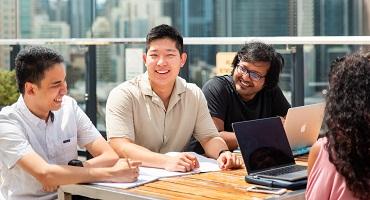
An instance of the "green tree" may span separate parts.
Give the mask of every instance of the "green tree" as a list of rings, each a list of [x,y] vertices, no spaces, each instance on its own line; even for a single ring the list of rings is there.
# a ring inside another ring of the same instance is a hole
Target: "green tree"
[[[19,94],[15,76],[15,71],[0,70],[0,107],[7,106],[5,105],[10,105],[15,102],[16,102],[19,96]]]

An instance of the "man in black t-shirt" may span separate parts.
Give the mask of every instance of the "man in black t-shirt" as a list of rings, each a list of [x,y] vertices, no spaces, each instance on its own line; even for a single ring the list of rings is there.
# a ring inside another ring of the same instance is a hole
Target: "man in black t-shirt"
[[[231,126],[233,122],[243,121],[276,116],[285,116],[290,105],[284,96],[280,88],[278,87],[279,75],[284,64],[284,60],[281,54],[277,53],[272,46],[259,42],[253,42],[245,44],[234,58],[232,64],[233,69],[231,75],[219,76],[215,77],[207,82],[202,88],[208,103],[208,107],[213,120],[221,136],[226,142],[230,150],[235,150],[238,146],[236,138]],[[202,152],[201,146],[193,140],[189,147],[191,151]]]

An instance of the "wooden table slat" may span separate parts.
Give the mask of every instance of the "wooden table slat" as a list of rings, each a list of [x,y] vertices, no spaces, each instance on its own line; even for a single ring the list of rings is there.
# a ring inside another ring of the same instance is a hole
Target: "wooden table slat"
[[[221,200],[230,199],[240,199],[263,198],[267,198],[273,196],[267,194],[248,192],[244,188],[239,186],[237,187],[231,186],[227,184],[220,182],[212,182],[201,180],[195,180],[191,178],[182,178],[177,177],[177,178],[162,179],[161,181],[153,183],[146,184],[146,187],[154,188],[160,191],[164,192],[171,191],[171,193],[175,192],[175,194],[188,194],[194,197],[206,197],[209,199],[217,199]],[[174,196],[169,199],[176,198],[176,196]]]

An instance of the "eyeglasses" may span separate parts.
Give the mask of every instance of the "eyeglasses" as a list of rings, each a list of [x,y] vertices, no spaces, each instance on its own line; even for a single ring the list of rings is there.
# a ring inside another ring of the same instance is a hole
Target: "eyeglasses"
[[[255,81],[259,81],[261,79],[265,77],[266,76],[263,76],[259,74],[256,72],[249,70],[244,67],[240,65],[237,65],[237,68],[238,72],[248,76],[253,80]]]

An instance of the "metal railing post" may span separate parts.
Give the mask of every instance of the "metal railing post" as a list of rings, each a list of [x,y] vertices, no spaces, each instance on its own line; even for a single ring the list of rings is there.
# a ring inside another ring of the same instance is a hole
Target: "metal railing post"
[[[97,122],[96,111],[97,113],[97,107],[96,82],[96,68],[97,70],[96,61],[96,45],[90,45],[89,47],[88,45],[88,50],[86,58],[86,80],[85,78],[86,86],[85,98],[86,106],[86,111],[85,111],[87,115],[95,126],[96,126]]]
[[[12,70],[15,68],[15,59],[20,50],[20,45],[10,45],[11,49],[10,54],[10,64],[9,69]]]
[[[294,47],[292,47],[292,62],[293,64],[291,73],[292,79],[292,105],[293,107],[298,106],[303,106],[304,104],[304,70],[303,45],[297,45]]]
[[[97,79],[97,75],[96,54],[96,45],[89,45],[86,57],[86,79],[85,77],[86,87],[85,96],[86,108],[85,112],[95,126],[96,128],[97,122],[97,101],[96,88],[97,82],[96,77]],[[92,158],[92,155],[90,154],[86,151],[85,154],[86,158],[88,159]]]

